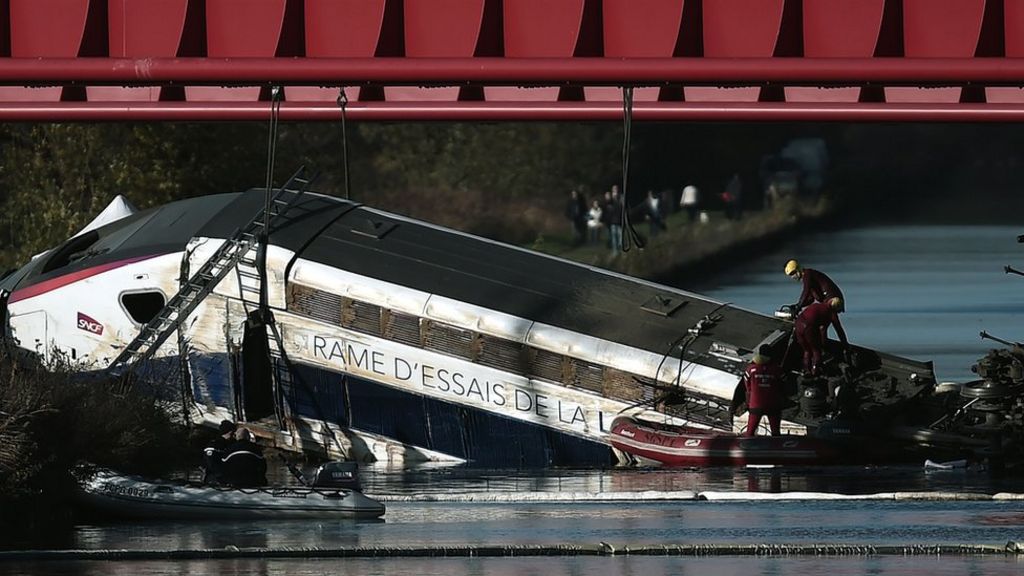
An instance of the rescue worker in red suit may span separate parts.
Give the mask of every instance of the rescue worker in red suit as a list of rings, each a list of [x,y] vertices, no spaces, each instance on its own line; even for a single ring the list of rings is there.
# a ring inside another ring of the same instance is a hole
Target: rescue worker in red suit
[[[795,322],[795,333],[797,341],[803,349],[803,364],[805,373],[816,375],[820,364],[824,344],[827,338],[827,331],[829,326],[833,326],[840,341],[843,345],[845,354],[849,353],[849,344],[845,333],[839,320],[838,314],[843,310],[843,302],[841,298],[834,297],[825,302],[818,302],[810,305],[799,313]]]
[[[780,366],[770,361],[768,356],[759,352],[754,355],[753,360],[747,367],[740,381],[745,388],[749,418],[745,436],[755,436],[762,416],[766,416],[769,422],[772,436],[779,436],[781,432],[781,414],[784,391],[784,373]]]
[[[797,312],[815,302],[826,302],[832,298],[841,298],[845,304],[845,300],[841,291],[832,279],[822,272],[813,269],[801,267],[796,260],[789,260],[785,267],[785,273],[794,279],[802,282],[802,291],[800,297],[795,306]]]

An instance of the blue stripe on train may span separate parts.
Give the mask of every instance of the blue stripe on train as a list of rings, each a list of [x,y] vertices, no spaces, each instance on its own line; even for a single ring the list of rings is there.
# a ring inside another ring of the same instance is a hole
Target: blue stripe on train
[[[611,450],[605,445],[492,413],[402,391],[365,379],[350,377],[318,367],[297,365],[290,390],[284,392],[293,412],[310,419],[324,420],[471,461],[474,465],[487,467],[604,466],[613,464]],[[224,406],[231,406],[230,363],[226,355],[192,354],[189,359],[194,373],[202,378],[193,378],[193,390],[198,402]]]
[[[234,404],[231,383],[231,365],[230,356],[226,354],[212,354],[200,353],[193,350],[189,352],[189,368],[192,378],[192,386],[193,396],[198,403],[217,406],[230,407]]]

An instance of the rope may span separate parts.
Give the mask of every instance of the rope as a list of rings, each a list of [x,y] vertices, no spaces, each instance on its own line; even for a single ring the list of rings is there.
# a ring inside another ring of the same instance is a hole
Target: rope
[[[267,166],[265,192],[264,217],[264,225],[262,235],[265,238],[268,233],[270,221],[272,188],[274,167],[276,158],[276,147],[278,134],[279,114],[282,90],[280,86],[273,86],[271,89],[271,111],[270,124],[268,133],[267,158]]]
[[[246,487],[188,483],[183,487],[192,488],[211,489],[220,492],[235,492],[248,495],[263,494],[280,497],[317,495],[328,496],[354,491],[352,489],[305,486],[280,486]]]
[[[350,199],[350,177],[349,162],[347,150],[347,138],[346,115],[346,109],[348,101],[344,86],[341,86],[337,100],[337,103],[341,111],[342,139],[342,146],[344,170],[344,181],[345,199]]]
[[[631,143],[631,136],[633,101],[633,88],[626,85],[623,89],[623,119],[624,123],[623,132],[623,145],[622,158],[623,172],[622,195],[622,217],[621,224],[623,236],[622,249],[624,253],[630,251],[630,242],[634,243],[638,249],[643,249],[645,244],[642,238],[632,225],[629,216],[628,187],[629,175],[629,163]]]
[[[265,186],[264,224],[260,233],[257,249],[257,269],[260,277],[259,314],[263,321],[273,323],[275,319],[269,309],[268,298],[266,259],[268,249],[274,167],[276,158],[276,148],[278,135],[279,113],[283,91],[280,86],[272,86],[271,91],[271,111],[270,124],[268,132],[266,185]],[[274,411],[279,427],[283,428],[284,422],[280,398],[281,393],[279,379],[276,375],[272,375],[275,396]],[[270,355],[270,348],[268,343],[267,360],[273,371],[273,360]],[[262,331],[267,331],[265,326]]]

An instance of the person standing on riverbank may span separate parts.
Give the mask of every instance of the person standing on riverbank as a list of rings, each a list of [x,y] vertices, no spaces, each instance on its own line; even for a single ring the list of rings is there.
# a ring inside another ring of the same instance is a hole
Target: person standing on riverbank
[[[815,302],[825,302],[832,298],[839,298],[843,303],[844,308],[840,312],[845,311],[845,298],[842,292],[833,280],[825,274],[817,270],[809,268],[804,268],[795,260],[789,260],[785,266],[784,270],[787,275],[802,283],[802,292],[795,306],[795,312],[799,313],[802,309]]]
[[[599,244],[601,237],[601,231],[604,226],[604,218],[602,209],[599,201],[595,199],[592,204],[587,216],[587,225],[589,233],[589,239],[591,244]]]
[[[619,192],[619,185],[612,185],[610,201],[604,209],[608,214],[610,247],[613,255],[618,255],[622,250],[622,224],[624,207]]]
[[[794,328],[797,341],[803,350],[803,365],[805,373],[811,375],[817,375],[829,326],[833,326],[839,339],[843,346],[845,354],[849,349],[849,344],[844,330],[839,320],[838,314],[843,310],[843,302],[841,298],[834,297],[825,302],[817,302],[810,305],[798,314]]]
[[[585,241],[587,208],[584,197],[574,188],[571,193],[565,209],[565,217],[571,222],[571,234],[573,245],[580,245]]]
[[[691,184],[683,188],[680,205],[687,213],[689,222],[692,223],[696,221],[698,214],[698,188]]]
[[[649,223],[649,236],[652,238],[656,237],[659,232],[666,229],[664,218],[663,209],[664,205],[661,201],[659,196],[655,194],[653,190],[649,190],[644,204],[645,216]]]

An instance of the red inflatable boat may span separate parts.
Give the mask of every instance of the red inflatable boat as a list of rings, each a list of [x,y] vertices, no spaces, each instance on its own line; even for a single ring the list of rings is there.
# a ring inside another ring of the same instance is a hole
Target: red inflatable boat
[[[612,446],[628,454],[656,461],[668,466],[731,466],[754,465],[820,465],[834,462],[838,455],[835,447],[820,439],[796,435],[747,437],[683,426],[663,425],[621,416],[613,421],[610,436]]]

